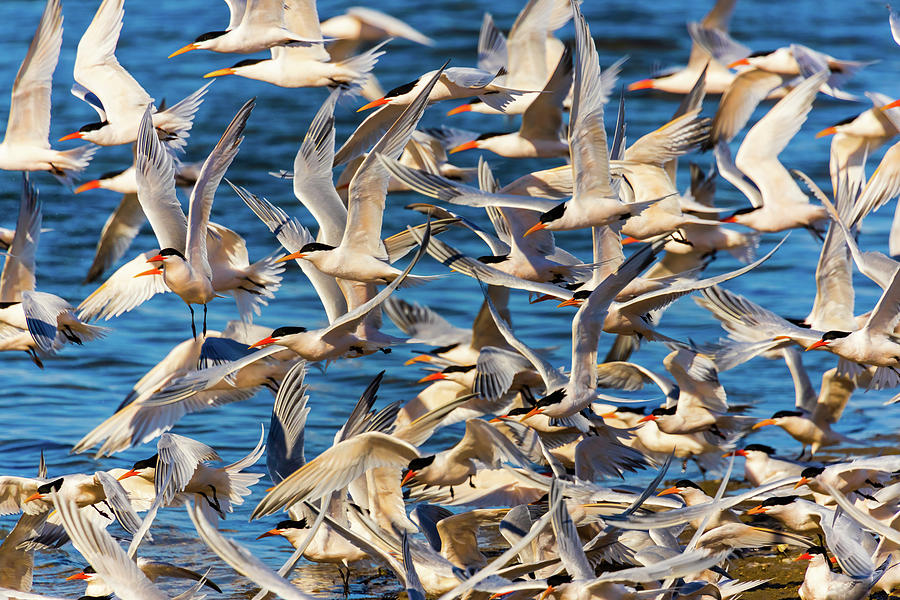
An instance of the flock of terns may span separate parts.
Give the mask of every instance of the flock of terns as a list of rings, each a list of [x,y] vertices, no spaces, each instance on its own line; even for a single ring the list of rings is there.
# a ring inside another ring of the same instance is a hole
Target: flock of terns
[[[109,329],[99,325],[171,290],[189,307],[192,334],[142,377],[115,412],[83,437],[72,450],[108,456],[136,446],[156,444],[132,467],[59,475],[41,459],[37,477],[0,476],[0,514],[22,514],[0,546],[0,592],[11,599],[50,598],[31,591],[34,553],[68,544],[85,567],[68,578],[86,582],[85,598],[163,599],[160,577],[192,580],[179,599],[229,593],[214,582],[220,563],[203,574],[153,558],[153,522],[160,509],[185,505],[200,539],[231,568],[266,592],[288,599],[308,599],[289,579],[298,559],[336,564],[347,591],[354,563],[369,560],[390,570],[411,598],[545,599],[732,598],[769,582],[739,580],[728,575],[748,550],[809,560],[799,595],[805,600],[864,598],[900,585],[900,456],[862,457],[831,463],[815,462],[819,449],[854,442],[834,428],[854,390],[900,388],[900,268],[900,220],[895,218],[888,255],[856,246],[864,218],[900,194],[900,145],[892,147],[867,178],[867,157],[900,132],[900,103],[871,92],[872,108],[819,134],[831,136],[831,194],[777,159],[807,118],[817,94],[853,99],[841,86],[866,63],[841,60],[798,44],[758,53],[728,36],[733,0],[719,0],[703,21],[687,25],[694,45],[687,66],[628,86],[684,95],[672,120],[633,142],[625,139],[626,105],[616,90],[620,61],[602,70],[588,24],[573,0],[529,0],[506,36],[486,14],[478,44],[478,68],[444,65],[385,93],[371,72],[391,35],[427,45],[433,41],[392,16],[362,7],[321,23],[311,0],[226,0],[232,16],[226,30],[205,33],[170,56],[196,50],[248,54],[271,50],[271,58],[243,60],[204,77],[239,76],[287,87],[329,87],[332,91],[313,119],[289,174],[296,196],[318,224],[314,234],[281,208],[226,179],[256,101],[244,102],[202,164],[186,164],[179,158],[209,84],[169,107],[159,106],[114,57],[124,14],[123,0],[103,0],[77,47],[72,93],[97,110],[100,119],[61,139],[89,142],[66,151],[49,147],[50,89],[63,37],[60,0],[49,0],[16,79],[0,160],[2,170],[48,171],[69,186],[101,146],[133,144],[134,166],[76,188],[118,190],[124,199],[105,225],[87,280],[104,282],[77,306],[34,285],[43,205],[26,173],[15,228],[0,232],[6,251],[0,283],[0,351],[27,352],[38,366],[65,346],[101,339]],[[406,362],[426,367],[428,386],[414,400],[375,407],[383,372],[369,384],[328,450],[307,461],[303,429],[310,409],[307,366],[389,351],[402,343],[428,348]],[[784,239],[757,258],[760,235],[802,228],[821,240],[812,310],[806,319],[786,319],[721,284],[750,272],[778,251]],[[276,395],[270,425],[250,454],[225,467],[213,447],[169,431],[182,416],[250,398],[266,386]],[[760,421],[730,406],[717,374],[759,357],[784,361],[795,381],[795,405]],[[516,336],[508,300],[526,291],[532,302],[552,301],[572,311],[571,364],[555,365]],[[279,290],[287,261],[296,261],[321,300],[329,325],[313,331],[290,322],[273,330],[252,323]],[[216,528],[264,479],[273,481],[249,517],[272,519],[266,536],[284,537],[296,551],[277,572]],[[430,308],[393,295],[400,286],[449,286],[462,275],[479,280],[485,298],[471,328],[457,327]],[[223,179],[286,250],[251,262],[244,239],[209,217]],[[695,300],[719,320],[727,336],[707,347],[666,336],[659,323],[668,304],[696,292]],[[520,115],[518,131],[503,133],[470,132],[452,128],[416,129],[425,109],[441,100],[466,100],[448,112]],[[475,148],[509,158],[567,158],[569,162],[501,185],[483,158],[475,169],[454,166],[448,155]],[[368,115],[336,151],[334,106],[344,94],[365,94]],[[413,226],[383,232],[387,194],[408,189],[430,199],[408,206],[418,214]],[[662,485],[671,465],[690,462],[725,473],[713,497],[690,479]],[[777,456],[772,448],[743,441],[752,429],[780,426],[803,447],[797,459]],[[699,149],[714,153],[717,170],[692,169],[687,192],[675,188],[677,160]],[[750,206],[725,215],[712,201],[719,173],[745,195]],[[207,329],[206,304],[231,295],[240,317],[221,332]],[[854,310],[853,268],[884,290],[862,316]],[[488,247],[484,256],[468,256],[441,239],[448,228],[464,228]],[[555,244],[553,232],[573,230],[592,237],[593,257],[577,257]],[[810,349],[838,356],[816,390],[800,359]],[[458,443],[432,455],[421,448],[435,432],[456,422],[466,427]],[[644,341],[670,350],[658,371],[628,361]],[[658,386],[663,400],[648,410],[609,393]],[[145,220],[159,243],[120,263]],[[745,265],[707,278],[702,271],[723,250]],[[736,458],[743,457],[747,491],[725,495]],[[426,253],[455,273],[425,276],[412,272]],[[730,145],[767,97],[773,106],[747,130],[734,156]],[[620,479],[641,469],[657,474],[647,486],[628,486]],[[498,532],[505,544],[486,554],[481,530]],[[722,94],[713,118],[700,116],[706,94]],[[616,340],[602,362],[596,357],[602,332]],[[572,21],[575,42],[564,44],[553,33]],[[900,15],[890,11],[890,30],[900,44]],[[186,215],[175,191],[178,186],[191,189]],[[383,314],[406,336],[397,338],[383,329]],[[264,456],[269,477],[248,470]]]

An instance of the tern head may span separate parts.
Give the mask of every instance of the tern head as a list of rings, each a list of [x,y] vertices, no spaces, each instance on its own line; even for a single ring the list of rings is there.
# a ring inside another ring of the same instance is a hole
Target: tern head
[[[827,561],[827,553],[826,549],[820,546],[814,546],[807,548],[806,552],[797,557],[795,560],[812,560],[816,555],[820,556]]]
[[[736,210],[726,217],[719,220],[722,223],[741,223],[745,220],[743,217],[758,210],[762,208],[762,206],[758,207],[749,207],[743,208]]]
[[[801,473],[801,477],[799,481],[795,484],[794,489],[796,489],[808,483],[812,479],[816,477],[822,473],[825,467],[810,466],[812,467],[806,467]]]
[[[562,218],[566,210],[567,203],[563,202],[546,212],[542,213],[539,217],[539,222],[527,230],[523,235],[523,237],[546,228]]]
[[[681,494],[689,489],[693,489],[705,494],[700,486],[690,480],[684,479],[677,481],[674,485],[659,492],[656,496],[661,496],[673,494]]]
[[[75,188],[74,193],[77,194],[86,191],[99,188],[106,188],[107,182],[115,178],[129,169],[120,169],[120,170],[105,172],[97,179],[86,182]]]
[[[277,343],[287,336],[303,333],[307,331],[307,328],[296,326],[286,326],[275,329],[270,336],[264,338],[249,346],[251,348],[267,346],[274,343]]]
[[[299,251],[287,255],[280,258],[275,261],[276,263],[283,262],[294,259],[304,259],[311,260],[311,255],[322,256],[319,253],[330,251],[335,249],[337,247],[326,244],[315,242],[305,244]]]
[[[848,332],[836,330],[832,330],[824,333],[821,339],[815,342],[806,348],[805,351],[812,350],[823,347],[827,347],[836,340],[844,338],[850,335],[851,332]]]
[[[149,476],[153,473],[154,474],[158,464],[159,454],[157,453],[150,457],[136,462],[132,465],[131,469],[118,477],[118,481],[131,477],[140,475]]]
[[[361,112],[373,108],[387,104],[400,97],[410,93],[416,86],[422,78],[419,78],[391,89],[381,98],[371,101],[357,110],[357,112]]]
[[[167,57],[170,58],[197,49],[210,47],[209,42],[218,38],[227,33],[227,31],[210,31],[202,34],[195,39],[195,41],[177,50]]]
[[[832,126],[824,129],[818,132],[815,137],[819,138],[835,134],[838,132],[838,127],[849,124],[854,121],[855,121],[858,115],[854,115],[846,118]]]
[[[96,143],[104,142],[105,133],[109,130],[103,129],[109,125],[108,121],[102,121],[87,124],[81,127],[77,132],[71,133],[59,139],[59,141],[65,141],[75,139],[81,139]]]
[[[440,371],[432,373],[420,379],[417,383],[422,383],[441,380],[454,379],[461,379],[460,375],[470,372],[477,366],[473,364],[471,365],[451,365]]]
[[[303,530],[307,528],[307,522],[305,518],[298,520],[282,520],[272,529],[261,534],[257,539],[273,536],[286,536],[290,531]]]
[[[579,306],[585,301],[589,298],[593,290],[581,289],[573,293],[572,299],[565,300],[558,304],[557,307],[572,306]]]
[[[80,572],[65,578],[66,581],[77,580],[83,580],[89,582],[95,579],[97,574],[95,570],[92,566],[88,565]]]
[[[431,465],[435,459],[434,455],[433,455],[412,459],[408,464],[407,469],[404,470],[401,485],[405,485],[421,471]]]
[[[472,149],[481,148],[485,146],[484,141],[500,136],[507,135],[508,132],[486,132],[481,134],[474,139],[458,145],[448,151],[448,154],[452,154],[461,151]]]
[[[456,107],[447,112],[445,116],[450,116],[464,112],[469,112],[477,109],[478,106],[484,104],[482,100],[476,97],[471,99],[466,103],[462,105]]]
[[[676,407],[674,406],[669,408],[663,407],[658,407],[652,410],[650,414],[643,417],[637,422],[657,421],[662,417],[675,415],[676,411]]]
[[[752,430],[758,429],[762,427],[773,425],[778,425],[780,419],[794,417],[802,417],[804,413],[794,410],[783,410],[775,412],[770,418],[758,422],[751,427]]]
[[[36,488],[36,492],[24,500],[27,502],[42,499],[53,491],[59,491],[63,483],[64,479],[62,477],[41,485]]]
[[[542,414],[550,406],[561,403],[566,397],[566,388],[560,388],[543,397],[536,402],[535,406],[520,419],[521,422],[534,415]]]
[[[244,59],[235,64],[230,67],[216,70],[203,75],[203,78],[209,78],[236,74],[238,70],[248,68],[263,62],[271,60],[272,59]]]
[[[187,261],[185,255],[180,251],[174,248],[165,248],[161,250],[154,256],[148,259],[147,262],[162,262],[165,264],[167,260],[171,260],[179,257],[183,261]]]
[[[745,456],[747,452],[761,452],[767,455],[771,456],[776,454],[775,450],[770,446],[762,444],[748,444],[743,450]]]
[[[786,496],[778,496],[767,499],[757,506],[747,510],[748,515],[764,514],[776,507],[789,505],[799,498],[795,495],[788,495]]]

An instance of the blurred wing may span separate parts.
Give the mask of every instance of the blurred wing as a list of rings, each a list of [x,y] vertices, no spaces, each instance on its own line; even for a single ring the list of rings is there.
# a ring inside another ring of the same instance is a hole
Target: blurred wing
[[[242,140],[242,133],[255,103],[255,99],[251,99],[241,107],[204,163],[191,195],[188,216],[188,224],[185,255],[195,271],[211,276],[211,270],[208,262],[206,241],[209,218],[216,190],[227,169],[235,158]]]
[[[133,309],[156,294],[170,291],[162,277],[157,275],[136,277],[137,275],[150,269],[147,260],[157,252],[145,252],[123,265],[77,307],[79,318],[85,320],[100,318],[109,319],[120,315]]]
[[[60,0],[48,0],[39,24],[25,57],[18,71],[13,85],[10,109],[4,142],[25,144],[42,148],[50,148],[48,141],[50,122],[52,76],[57,64],[62,40],[62,17]]]
[[[138,200],[143,211],[150,223],[161,249],[172,248],[184,253],[186,247],[187,221],[175,190],[175,168],[173,159],[166,148],[160,141],[152,122],[152,114],[148,105],[141,121],[135,148],[135,162]]]
[[[0,302],[15,302],[21,300],[23,291],[35,290],[35,256],[40,235],[42,220],[42,209],[37,189],[31,185],[27,174],[23,178],[23,189],[14,237],[6,254],[6,258],[0,279]]]
[[[491,13],[485,13],[480,32],[477,49],[478,53],[477,66],[483,70],[496,73],[502,68],[506,68],[508,60],[507,41],[504,35],[495,25]]]
[[[193,476],[200,462],[210,460],[221,460],[217,453],[207,445],[187,437],[168,433],[161,435],[157,445],[157,449],[159,456],[155,476],[155,486],[157,495],[163,497],[163,504],[168,504],[177,493],[182,492]]]
[[[95,281],[109,268],[121,258],[130,246],[146,219],[137,194],[124,194],[120,203],[104,224],[95,252],[94,258],[83,283],[90,283]]]
[[[304,448],[304,431],[308,414],[310,409],[307,404],[308,400],[308,385],[304,381],[306,373],[306,362],[297,362],[285,376],[278,390],[273,408],[267,442],[266,465],[272,481],[278,483],[305,463]]]
[[[594,579],[595,571],[588,560],[583,548],[580,537],[562,496],[562,490],[555,479],[551,483],[550,494],[551,502],[554,506],[551,518],[551,524],[556,538],[559,555],[568,573],[574,580],[579,581]]]

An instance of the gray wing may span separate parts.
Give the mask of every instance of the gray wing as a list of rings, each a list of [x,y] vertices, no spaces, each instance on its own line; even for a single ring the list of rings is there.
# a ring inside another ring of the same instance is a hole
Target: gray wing
[[[276,484],[305,463],[304,448],[304,432],[307,416],[310,409],[307,405],[308,397],[308,385],[304,381],[306,373],[306,363],[301,361],[292,367],[282,381],[275,399],[267,442],[266,464],[270,476]]]
[[[95,252],[95,256],[83,283],[90,283],[95,281],[109,268],[121,258],[130,246],[146,219],[136,194],[124,194],[120,203],[104,224]]]
[[[476,376],[473,391],[481,397],[490,400],[496,400],[503,396],[510,388],[517,373],[532,367],[530,361],[517,352],[491,346],[486,346],[481,348],[476,364]]]
[[[289,582],[267,567],[249,551],[238,543],[226,538],[209,522],[201,509],[189,502],[187,506],[188,513],[200,537],[205,544],[236,571],[263,587],[288,600],[313,600],[313,598],[301,592]]]
[[[62,338],[57,342],[58,333],[57,324],[58,316],[73,308],[63,299],[50,293],[29,291],[22,294],[22,307],[25,314],[26,324],[31,335],[39,349],[46,353],[55,352],[62,344]]]
[[[251,99],[242,106],[229,124],[216,145],[205,161],[191,194],[189,205],[187,234],[185,255],[194,270],[211,278],[211,271],[208,261],[206,240],[210,214],[216,190],[226,171],[236,156],[242,140],[242,134],[255,103],[255,99]]]
[[[121,484],[112,475],[105,471],[97,471],[94,476],[102,485],[106,498],[106,505],[109,506],[116,518],[123,527],[123,528],[132,533],[136,532],[140,526],[141,520],[138,516],[133,507],[126,491]]]
[[[508,62],[507,43],[505,36],[495,25],[491,13],[485,13],[480,31],[477,49],[478,53],[477,65],[481,70],[497,73],[501,68],[505,68]]]
[[[385,301],[383,309],[392,322],[404,333],[411,338],[408,343],[418,342],[438,346],[465,343],[471,339],[471,330],[454,326],[440,315],[428,307],[420,304],[407,302],[393,295]]]
[[[21,300],[22,291],[35,289],[35,255],[40,235],[42,216],[41,204],[37,190],[30,182],[27,173],[23,177],[23,189],[14,237],[8,251],[0,279],[0,302],[13,302]]]
[[[197,466],[201,461],[210,460],[221,460],[217,453],[207,445],[187,437],[168,433],[161,435],[157,445],[159,457],[156,470],[155,485],[157,495],[163,497],[164,504],[168,504],[176,494],[184,490],[196,470]]]
[[[595,574],[585,553],[577,530],[568,510],[565,502],[562,498],[562,490],[555,479],[551,482],[550,491],[550,501],[555,506],[551,516],[551,524],[556,538],[559,555],[567,571],[576,581],[592,579]]]
[[[403,564],[406,571],[406,589],[409,600],[425,600],[426,597],[425,592],[417,573],[411,555],[408,534],[404,531],[402,537],[402,548]]]

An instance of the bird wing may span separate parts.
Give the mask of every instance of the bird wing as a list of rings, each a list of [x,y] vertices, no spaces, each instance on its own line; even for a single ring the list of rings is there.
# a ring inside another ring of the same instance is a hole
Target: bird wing
[[[13,302],[21,300],[23,291],[33,290],[35,286],[35,256],[39,240],[42,222],[42,207],[37,190],[30,182],[26,174],[23,178],[23,189],[14,237],[8,250],[0,279],[0,302]]]
[[[124,255],[139,232],[146,218],[136,193],[123,194],[122,199],[117,207],[108,218],[103,227],[97,245],[94,258],[83,283],[90,283],[95,281]]]
[[[531,103],[523,114],[519,133],[522,138],[539,140],[550,139],[556,139],[560,136],[562,124],[562,113],[563,103],[567,96],[572,84],[573,63],[570,49],[566,47],[554,71],[548,81],[543,86],[542,92]]]
[[[389,127],[397,120],[404,110],[406,106],[389,103],[380,107],[366,117],[363,121],[353,132],[335,154],[334,159],[334,166],[336,167],[349,161],[361,155],[376,142]]]
[[[260,585],[265,589],[270,590],[286,600],[312,600],[312,597],[301,592],[289,582],[267,567],[247,549],[235,542],[224,537],[207,519],[199,505],[188,503],[187,507],[188,513],[200,537],[205,544],[236,571]]]
[[[574,82],[572,108],[570,114],[569,137],[571,159],[574,176],[574,197],[592,197],[611,198],[613,194],[610,184],[609,155],[605,130],[599,58],[586,21],[576,4],[573,7],[576,36],[576,49],[574,63]]]
[[[300,223],[296,218],[290,217],[286,213],[263,198],[259,198],[243,188],[236,186],[226,179],[226,181],[238,195],[265,224],[289,253],[299,252],[304,245],[314,241],[313,237]],[[321,273],[310,261],[299,259],[295,260],[312,284],[325,309],[329,322],[333,322],[347,312],[347,303],[334,277]]]
[[[752,69],[739,74],[721,97],[712,126],[711,138],[714,143],[721,141],[730,142],[744,127],[761,101],[767,97],[771,91],[783,85],[790,77],[757,69]]]
[[[124,14],[124,0],[103,0],[94,17],[78,44],[73,74],[75,81],[95,95],[103,106],[108,119],[115,119],[123,114],[129,114],[144,109],[154,101],[135,79],[120,65],[115,56],[116,47],[121,30]]]
[[[62,40],[62,17],[60,0],[48,0],[39,24],[25,57],[18,71],[13,84],[10,109],[4,142],[25,144],[42,148],[50,148],[48,141],[50,122],[52,76],[57,64]]]
[[[365,24],[383,30],[385,36],[394,37],[394,38],[401,37],[420,44],[428,46],[433,46],[435,42],[430,38],[426,36],[406,23],[396,18],[377,10],[367,7],[358,6],[352,7],[347,10],[348,15],[358,19]]]
[[[406,589],[409,600],[425,600],[426,596],[425,592],[415,568],[410,549],[408,533],[404,531],[401,540],[403,565],[406,571]]]
[[[136,276],[148,269],[147,260],[156,254],[156,251],[142,253],[118,269],[77,307],[79,319],[90,320],[98,318],[110,319],[133,309],[156,294],[170,291],[161,276]]]
[[[805,122],[819,88],[827,75],[827,72],[821,72],[808,78],[798,85],[782,99],[748,131],[735,158],[735,164],[758,186],[766,202],[773,201],[788,207],[794,202],[808,202],[806,194],[789,194],[796,185],[788,172],[778,159],[779,155]]]
[[[113,539],[107,532],[96,525],[79,510],[74,503],[67,500],[56,492],[52,492],[52,497],[61,520],[74,546],[94,569],[122,600],[168,600],[167,596],[146,577],[137,565]]]
[[[762,196],[759,189],[756,184],[748,179],[740,169],[738,169],[733,160],[730,148],[725,140],[719,140],[716,144],[714,151],[717,168],[724,178],[741,191],[750,202],[752,207],[759,208],[763,206]]]
[[[877,210],[892,198],[900,194],[900,143],[891,146],[885,153],[877,168],[871,175],[853,209],[853,213],[847,224],[851,227],[858,223],[869,213]]]
[[[675,390],[675,384],[667,378],[657,374],[643,366],[633,363],[621,361],[613,361],[597,365],[597,386],[620,389],[627,391],[636,391],[642,389],[645,383],[655,383],[663,392],[667,396]]]
[[[307,404],[308,400],[308,385],[304,381],[306,373],[306,363],[302,361],[294,365],[281,382],[274,403],[267,443],[266,465],[273,482],[279,482],[306,462],[304,454],[304,433],[307,417],[310,409]]]
[[[399,158],[428,104],[429,94],[443,73],[446,62],[431,78],[413,101],[406,107],[398,118],[371,150],[355,173],[350,183],[346,224],[340,246],[354,249],[376,257],[386,257],[381,237],[382,223],[389,178],[389,173],[377,156],[382,155],[392,158]]]
[[[729,65],[734,62],[747,57],[752,53],[751,49],[735,40],[724,30],[717,27],[708,27],[701,23],[688,23],[687,28],[693,44],[691,60],[693,60],[694,48],[699,47],[709,57],[723,65]]]
[[[110,509],[124,529],[132,533],[136,532],[140,526],[141,520],[138,516],[129,498],[128,494],[120,482],[112,475],[105,471],[96,471],[93,477],[102,485],[106,498],[105,503]]]
[[[157,495],[163,497],[163,504],[168,504],[177,493],[182,492],[193,476],[200,462],[211,460],[221,460],[218,454],[209,446],[200,442],[184,436],[164,432],[157,443],[158,458],[154,483]]]
[[[495,25],[491,14],[485,12],[480,31],[477,50],[478,54],[477,65],[480,69],[491,72],[499,72],[501,68],[506,68],[508,62],[507,39]]]
[[[293,190],[296,197],[312,214],[320,226],[319,241],[336,247],[343,236],[347,220],[347,210],[334,187],[332,171],[335,138],[334,123],[334,109],[341,92],[336,88],[328,97],[314,117],[297,153],[294,162]]]
[[[247,3],[247,0],[225,0],[228,7],[230,16],[227,30],[231,30],[238,26],[243,18]]]
[[[476,373],[473,391],[480,397],[490,400],[496,400],[503,396],[511,387],[516,374],[532,367],[530,361],[517,352],[491,346],[484,346],[480,350],[476,365]]]
[[[531,462],[520,449],[492,425],[482,419],[467,419],[466,424],[466,431],[459,443],[453,448],[453,452],[457,457],[465,459],[474,459],[486,464],[493,468],[498,468],[503,464],[509,464],[519,467],[526,467]]]
[[[644,135],[625,150],[625,160],[660,166],[671,160],[697,149],[708,137],[710,129],[710,122],[708,118],[700,118],[698,109],[675,118],[656,130]]]
[[[57,350],[62,346],[64,338],[58,335],[58,317],[72,308],[64,299],[49,293],[26,291],[22,293],[22,306],[25,316],[27,327],[35,343],[42,352],[51,353]]]
[[[254,519],[271,514],[288,505],[310,498],[319,498],[335,490],[342,488],[371,469],[381,467],[403,468],[412,460],[420,456],[418,450],[409,443],[379,432],[366,432],[340,442],[305,464],[278,484],[268,494],[256,507],[250,518]]]
[[[695,291],[704,290],[739,276],[755,268],[770,258],[781,246],[787,238],[787,235],[771,250],[764,256],[745,266],[730,272],[699,280],[686,279],[678,280],[666,287],[640,295],[619,305],[619,309],[639,314],[644,314],[664,307],[679,298]]]
[[[435,174],[409,167],[390,157],[382,156],[380,161],[390,174],[414,190],[424,195],[455,204],[477,207],[495,206],[521,208],[537,211],[548,211],[558,205],[557,201],[522,195],[510,194],[494,194],[482,191],[478,188],[460,183]]]
[[[900,268],[894,274],[888,287],[884,289],[881,297],[869,317],[864,326],[865,329],[871,331],[889,335],[893,334],[895,328],[900,321]]]
[[[550,491],[551,503],[554,507],[551,517],[551,524],[557,544],[558,553],[569,575],[576,581],[580,581],[594,578],[595,572],[586,555],[579,535],[565,502],[562,497],[562,488],[555,479],[551,482]]]
[[[205,161],[191,194],[189,205],[187,234],[185,255],[194,270],[211,278],[211,271],[207,255],[207,231],[211,209],[216,190],[226,171],[236,156],[242,140],[242,134],[255,103],[255,99],[251,99],[240,108]],[[248,3],[248,12],[252,9]]]
[[[439,346],[464,343],[468,342],[471,338],[471,329],[460,328],[455,326],[427,306],[407,302],[393,295],[384,304],[384,311],[388,316],[401,331],[411,338],[409,343],[416,342]]]
[[[135,164],[138,200],[143,211],[150,223],[161,249],[171,248],[183,253],[186,247],[187,221],[175,190],[175,171],[174,160],[165,146],[161,143],[152,122],[152,115],[149,105],[144,112],[139,128],[135,152]]]
[[[508,73],[504,82],[507,86],[520,89],[533,90],[543,88],[547,80],[546,63],[546,43],[551,15],[556,4],[562,4],[557,0],[530,0],[518,15],[507,37],[506,46],[508,60],[506,66]]]

